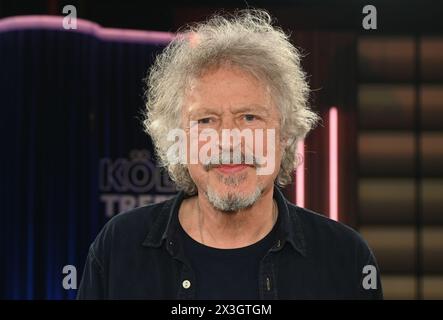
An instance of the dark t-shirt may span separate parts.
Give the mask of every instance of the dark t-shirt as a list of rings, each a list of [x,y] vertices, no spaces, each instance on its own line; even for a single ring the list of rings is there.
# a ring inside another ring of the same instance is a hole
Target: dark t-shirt
[[[211,295],[227,297],[230,292],[229,299],[257,296],[257,275],[258,273],[259,298],[264,300],[277,299],[379,299],[383,298],[380,277],[375,258],[367,244],[358,233],[345,225],[288,202],[277,186],[273,191],[279,212],[274,241],[266,238],[265,242],[274,244],[263,259],[256,263],[270,245],[264,243],[260,253],[244,253],[227,258],[216,254],[214,258],[204,251],[196,251],[191,242],[191,253],[184,253],[183,239],[180,235],[178,213],[185,195],[182,191],[173,199],[161,203],[144,206],[116,216],[107,223],[90,247],[77,297],[83,299],[194,299]],[[193,259],[197,272],[191,264],[188,255]],[[250,276],[256,280],[244,280]]]
[[[231,249],[220,249],[207,246],[198,242],[190,237],[180,225],[179,228],[179,233],[182,240],[185,254],[189,260],[196,276],[196,299],[259,299],[259,270],[260,262],[265,255],[272,246],[275,241],[276,226],[279,222],[278,220],[272,230],[263,238],[257,242],[246,247]]]

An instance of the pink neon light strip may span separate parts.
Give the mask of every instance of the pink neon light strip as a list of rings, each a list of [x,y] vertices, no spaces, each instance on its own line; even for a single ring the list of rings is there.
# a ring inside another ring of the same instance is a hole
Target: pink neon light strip
[[[296,187],[295,202],[297,206],[304,207],[305,205],[305,183],[304,170],[305,172],[304,161],[305,157],[304,156],[304,142],[303,140],[298,142],[297,147],[297,157],[301,157],[301,162],[297,168],[296,171]]]
[[[171,41],[176,36],[172,33],[164,32],[125,29],[105,28],[93,22],[77,18],[77,29],[64,30],[63,25],[63,16],[51,16],[39,15],[37,16],[17,16],[0,19],[0,32],[29,29],[47,29],[58,30],[66,32],[78,32],[92,35],[98,38],[109,41],[119,41],[145,43],[161,44],[165,44]]]
[[[336,107],[331,107],[329,111],[329,217],[334,220],[338,221],[338,112]]]

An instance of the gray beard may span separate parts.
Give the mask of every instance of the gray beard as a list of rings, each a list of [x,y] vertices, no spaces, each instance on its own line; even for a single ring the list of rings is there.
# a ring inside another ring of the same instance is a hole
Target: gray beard
[[[216,209],[226,213],[234,213],[240,210],[248,208],[252,206],[260,197],[262,193],[262,189],[259,187],[256,188],[255,192],[247,196],[236,193],[229,193],[224,196],[220,196],[209,187],[206,193],[207,198],[211,205]]]

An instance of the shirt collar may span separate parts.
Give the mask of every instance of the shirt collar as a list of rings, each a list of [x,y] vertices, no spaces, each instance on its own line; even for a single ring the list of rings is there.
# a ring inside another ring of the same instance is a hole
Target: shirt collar
[[[278,187],[274,187],[274,198],[277,203],[279,214],[279,225],[277,231],[278,241],[289,242],[301,255],[306,256],[306,250],[305,239],[297,207],[288,202]],[[185,196],[184,192],[180,191],[177,196],[172,199],[165,202],[158,217],[149,231],[142,245],[150,247],[160,247],[164,241],[171,241],[174,237],[179,222],[178,217],[179,208]]]

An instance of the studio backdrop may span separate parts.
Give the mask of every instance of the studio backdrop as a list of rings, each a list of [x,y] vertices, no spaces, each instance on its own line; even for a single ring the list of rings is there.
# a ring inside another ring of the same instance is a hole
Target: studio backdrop
[[[101,228],[112,216],[135,207],[164,200],[174,195],[176,190],[166,173],[157,166],[151,139],[143,132],[142,117],[144,103],[145,77],[154,57],[172,40],[171,33],[103,28],[94,23],[79,19],[76,29],[63,29],[63,17],[49,16],[22,16],[0,19],[0,139],[1,143],[0,176],[0,297],[11,299],[60,299],[75,298],[76,290],[64,290],[63,283],[67,271],[76,268],[79,283],[89,246]],[[303,159],[297,170],[296,182],[284,189],[284,193],[290,201],[356,227],[356,145],[355,84],[355,35],[346,33],[305,31],[297,33],[296,43],[306,53],[303,63],[315,94],[312,104],[323,120],[320,126],[301,143],[297,152]]]
[[[143,130],[141,113],[144,105],[144,79],[155,56],[171,39],[172,35],[167,33],[106,29],[87,21],[78,20],[77,29],[64,30],[62,17],[30,16],[0,19],[0,124],[1,128],[0,187],[0,250],[1,254],[0,273],[0,298],[15,299],[62,299],[75,297],[77,290],[65,290],[62,284],[65,265],[76,267],[78,284],[89,246],[105,222],[115,214],[137,206],[171,197],[176,190],[165,173],[157,167],[151,142]]]

